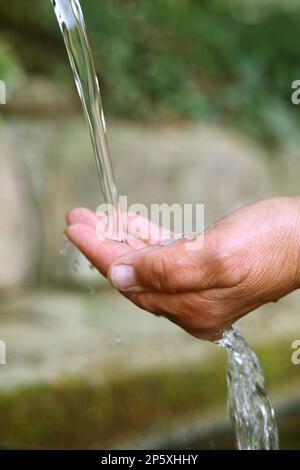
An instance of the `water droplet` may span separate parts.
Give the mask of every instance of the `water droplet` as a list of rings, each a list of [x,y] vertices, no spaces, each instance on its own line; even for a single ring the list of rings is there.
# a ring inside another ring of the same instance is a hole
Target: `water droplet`
[[[76,259],[73,263],[72,270],[73,268],[73,272],[77,273],[78,272],[80,267],[80,263],[78,259]]]
[[[61,256],[65,256],[67,255],[70,244],[68,239],[66,235],[64,235],[63,238],[62,244],[60,250],[59,249],[59,253]]]
[[[89,287],[89,294],[92,296],[96,294],[94,293],[96,293],[94,288],[93,287]]]
[[[123,344],[120,336],[118,334],[115,338],[115,343],[119,346],[121,346]]]

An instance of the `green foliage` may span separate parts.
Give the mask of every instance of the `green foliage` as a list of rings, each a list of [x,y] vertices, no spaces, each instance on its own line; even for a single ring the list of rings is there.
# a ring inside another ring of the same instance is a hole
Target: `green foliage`
[[[0,392],[0,408],[1,416],[0,439],[2,446],[21,448],[25,447],[58,448],[111,448],[121,442],[147,435],[150,429],[161,432],[164,426],[168,429],[171,426],[193,416],[210,412],[218,405],[225,407],[226,388],[224,356],[219,354],[217,358],[202,368],[189,366],[184,369],[152,371],[144,372],[125,377],[118,370],[116,376],[103,385],[74,379],[63,379],[53,384],[34,385],[10,392]]]
[[[2,390],[0,394],[0,413],[1,417],[0,438],[3,447],[22,448],[113,448],[127,441],[149,436],[152,432],[158,434],[185,423],[190,419],[204,418],[218,412],[225,413],[227,392],[225,376],[226,356],[222,351],[216,351],[205,363],[184,365],[184,367],[153,371],[146,371],[124,376],[118,371],[110,371],[110,377],[105,383],[89,382],[77,379],[62,379],[52,384],[31,385],[10,391]],[[299,368],[291,363],[291,349],[289,340],[258,348],[258,353],[263,362],[266,373],[268,387],[273,395],[276,390],[282,396],[287,396],[287,392],[299,389]],[[283,428],[282,441],[286,447],[290,445],[288,441],[290,429]],[[295,415],[293,434],[299,437],[299,415]],[[300,443],[296,438],[296,449]]]
[[[3,42],[0,42],[0,79],[4,81],[8,86],[8,93],[12,91],[13,88],[19,84],[21,79],[23,75],[23,69],[21,64],[18,58],[10,46]]]
[[[182,117],[213,120],[236,126],[272,146],[291,138],[299,124],[299,112],[291,103],[291,83],[300,77],[300,60],[298,50],[298,35],[300,28],[300,7],[298,1],[286,0],[282,2],[230,2],[221,0],[111,0],[94,1],[81,0],[102,85],[106,110],[116,115],[135,118]],[[8,7],[0,4],[0,25],[14,30],[15,37],[14,41],[28,70],[58,77],[71,79],[62,43],[50,1],[36,0],[11,0]],[[45,46],[47,50],[47,60],[45,60]],[[29,46],[24,47],[24,40]]]

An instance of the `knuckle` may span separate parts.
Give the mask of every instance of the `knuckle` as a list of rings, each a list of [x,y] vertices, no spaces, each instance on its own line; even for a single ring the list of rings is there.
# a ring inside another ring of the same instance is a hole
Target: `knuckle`
[[[231,246],[226,243],[221,243],[214,251],[214,271],[217,272],[222,286],[227,287],[233,287],[243,282],[243,280],[248,276],[249,268],[245,262],[243,262],[243,255],[239,251],[233,250]]]
[[[172,269],[170,269],[170,263],[165,256],[159,256],[155,257],[149,257],[149,272],[151,273],[152,283],[158,290],[163,290],[169,287],[171,277],[172,273]]]

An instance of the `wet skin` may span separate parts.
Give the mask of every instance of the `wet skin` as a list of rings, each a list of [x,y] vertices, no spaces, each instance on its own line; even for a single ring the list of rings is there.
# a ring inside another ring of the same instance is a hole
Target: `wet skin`
[[[204,234],[204,248],[193,251],[186,249],[187,240],[180,240],[162,246],[161,241],[171,235],[157,229],[155,236],[148,241],[135,238],[136,233],[147,233],[148,221],[138,216],[132,225],[133,215],[124,216],[124,222],[135,232],[128,243],[100,239],[95,230],[106,226],[106,218],[84,208],[74,209],[68,212],[66,233],[69,238],[101,273],[107,277],[112,285],[131,301],[143,309],[158,315],[163,315],[193,335],[202,339],[213,340],[217,338],[238,319],[262,305],[280,299],[300,286],[300,198],[272,198],[244,207],[230,214],[208,227]]]

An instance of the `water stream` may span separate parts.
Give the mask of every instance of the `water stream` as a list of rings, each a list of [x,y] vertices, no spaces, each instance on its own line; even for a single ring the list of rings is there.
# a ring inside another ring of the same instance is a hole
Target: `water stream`
[[[235,429],[237,444],[237,448],[250,450],[267,449],[278,449],[278,432],[273,408],[269,397],[265,389],[265,381],[263,371],[258,358],[237,330],[232,329],[223,334],[223,339],[218,342],[218,346],[226,348],[228,353],[228,368],[227,372],[228,384],[228,404],[229,414]],[[51,0],[54,7],[58,22],[63,35],[75,81],[89,127],[92,142],[101,186],[105,201],[115,209],[114,216],[110,222],[113,226],[112,233],[116,233],[118,239],[124,239],[120,231],[118,197],[108,150],[105,123],[99,85],[87,36],[82,11],[78,0]]]
[[[107,139],[106,126],[102,104],[99,84],[89,43],[86,31],[84,19],[79,1],[75,0],[51,0],[54,7],[56,16],[63,36],[78,93],[82,103],[83,108],[88,125],[97,167],[100,183],[105,203],[113,209],[108,212],[109,233],[115,238],[119,240],[123,240],[123,234],[122,230],[117,191],[116,187],[108,148]]]
[[[275,450],[279,448],[279,435],[273,407],[269,396],[266,390],[264,373],[259,360],[254,352],[237,329],[231,329],[224,333],[223,338],[216,343],[220,346],[227,349],[228,355],[227,377],[228,387],[228,412],[235,431],[237,446],[239,450]]]

